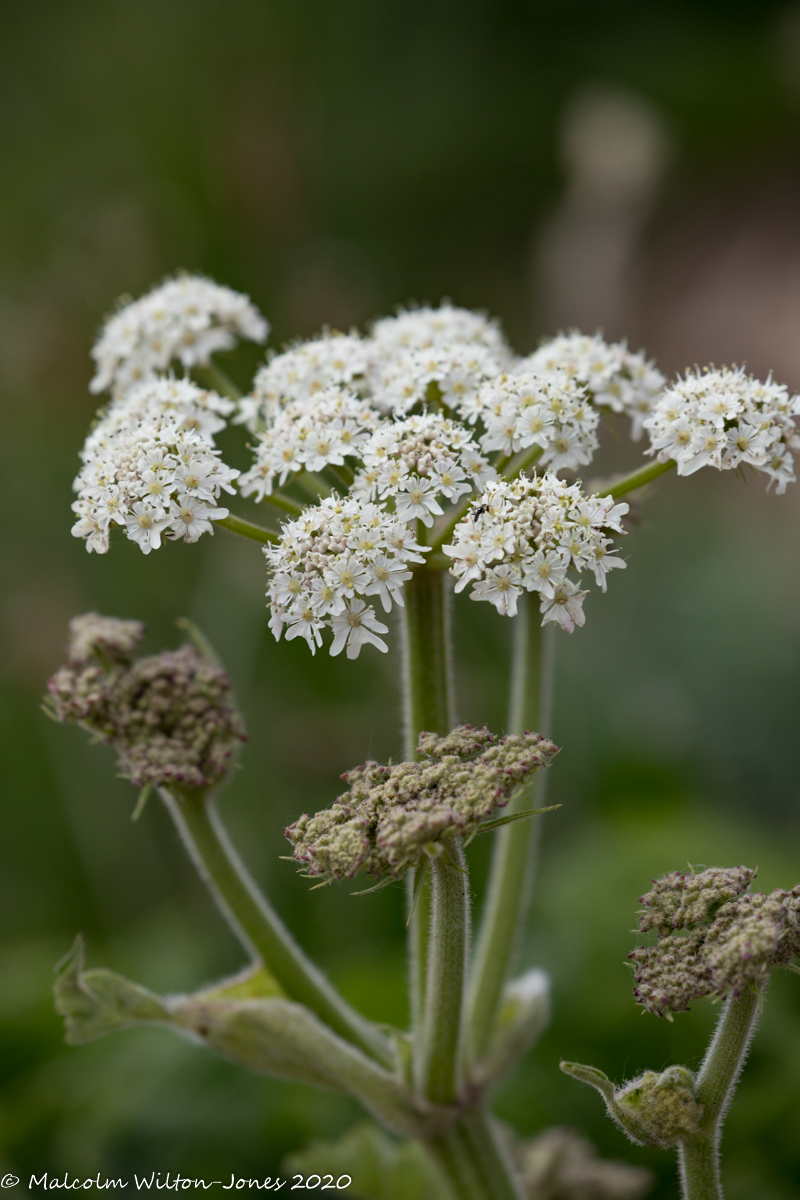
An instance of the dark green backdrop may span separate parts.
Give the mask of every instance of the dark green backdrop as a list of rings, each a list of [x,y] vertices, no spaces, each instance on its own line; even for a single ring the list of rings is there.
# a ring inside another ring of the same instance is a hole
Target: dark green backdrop
[[[366,651],[356,663],[310,656],[300,643],[276,645],[266,629],[261,551],[224,533],[144,557],[128,542],[98,559],[69,537],[70,480],[95,403],[86,390],[93,330],[120,292],[137,293],[181,265],[249,292],[274,324],[274,345],[330,322],[346,327],[410,299],[452,299],[498,312],[520,351],[548,331],[531,287],[531,248],[562,193],[557,129],[566,103],[584,83],[620,86],[647,98],[663,116],[674,154],[642,245],[656,244],[710,195],[741,194],[764,178],[794,194],[800,162],[792,48],[794,8],[765,0],[644,4],[617,0],[500,0],[395,4],[353,0],[5,0],[0,7],[0,334],[3,639],[0,672],[0,1172],[180,1170],[201,1176],[275,1172],[286,1151],[348,1128],[357,1113],[339,1098],[249,1076],[159,1031],[133,1033],[67,1050],[49,1000],[52,966],[82,929],[92,965],[112,966],[157,989],[187,990],[240,963],[238,950],[184,861],[171,829],[155,804],[132,826],[133,789],[115,778],[111,756],[45,720],[37,705],[48,675],[59,663],[68,617],[87,608],[147,621],[153,649],[176,641],[173,619],[187,613],[203,626],[229,663],[252,736],[225,813],[279,909],[352,999],[377,1018],[404,1020],[402,890],[353,900],[345,887],[312,894],[280,856],[286,822],[333,799],[341,772],[364,758],[398,752],[397,658]],[[497,1108],[523,1131],[569,1122],[591,1136],[606,1154],[649,1164],[660,1176],[658,1196],[675,1195],[671,1157],[629,1147],[601,1113],[598,1097],[558,1074],[559,1056],[591,1062],[616,1076],[698,1059],[714,1015],[708,1006],[668,1024],[637,1012],[625,966],[637,898],[654,875],[685,863],[759,864],[766,889],[800,880],[797,725],[800,653],[800,514],[797,487],[782,498],[707,471],[690,480],[660,480],[625,548],[629,569],[588,600],[586,629],[560,636],[555,738],[565,748],[550,781],[561,810],[549,819],[527,958],[552,971],[556,1011],[548,1035],[503,1089]],[[728,1129],[726,1168],[731,1200],[776,1200],[800,1195],[800,981],[775,980]],[[502,729],[511,623],[462,597],[456,605],[459,716]],[[600,470],[635,461],[638,453],[610,433]],[[245,348],[228,365],[246,383],[257,356]],[[225,444],[232,461],[245,461],[244,439],[233,431]],[[476,846],[478,885],[487,847]]]

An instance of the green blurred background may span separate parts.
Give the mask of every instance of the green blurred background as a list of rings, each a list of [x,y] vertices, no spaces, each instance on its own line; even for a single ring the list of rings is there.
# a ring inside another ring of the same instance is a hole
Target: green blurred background
[[[275,1174],[285,1152],[348,1129],[358,1113],[340,1098],[249,1076],[160,1031],[141,1031],[66,1050],[49,996],[53,964],[84,930],[91,964],[114,967],[158,990],[188,990],[241,964],[241,955],[184,859],[170,826],[155,804],[132,826],[133,789],[115,777],[111,755],[42,717],[38,696],[61,659],[67,619],[86,608],[147,621],[151,649],[175,643],[174,618],[187,613],[205,629],[229,663],[252,736],[224,813],[280,911],[349,997],[373,1017],[405,1020],[402,889],[353,900],[345,887],[312,894],[281,855],[285,823],[332,800],[346,767],[399,751],[397,657],[366,651],[356,663],[310,656],[300,643],[276,645],[266,630],[261,552],[225,533],[144,557],[128,542],[97,558],[70,537],[70,481],[95,402],[87,393],[93,332],[120,292],[138,294],[176,267],[199,269],[250,294],[274,324],[273,345],[329,323],[344,329],[409,300],[445,297],[498,314],[520,352],[564,325],[628,336],[671,373],[697,361],[740,361],[800,388],[800,6],[759,0],[645,3],[619,0],[499,0],[392,4],[355,0],[4,0],[0,7],[0,333],[3,643],[0,665],[0,1172],[124,1173]],[[559,1056],[591,1062],[618,1078],[676,1061],[697,1064],[714,1017],[708,1005],[669,1024],[638,1013],[625,966],[637,898],[652,876],[687,862],[759,865],[765,889],[798,882],[800,588],[798,489],[767,496],[759,483],[707,473],[658,481],[625,548],[629,569],[588,600],[586,628],[559,639],[555,737],[564,748],[550,782],[561,811],[548,820],[526,960],[552,971],[556,1016],[543,1042],[500,1091],[497,1109],[525,1133],[556,1122],[576,1125],[606,1153],[649,1165],[659,1178],[654,1197],[676,1194],[671,1156],[632,1148],[602,1115],[597,1097],[558,1073]],[[724,1170],[731,1200],[800,1197],[800,983],[776,978],[728,1127]],[[511,623],[463,598],[456,605],[459,717],[503,728]],[[597,474],[637,464],[640,452],[609,428]],[[245,384],[258,358],[245,347],[225,364]],[[238,466],[247,459],[241,431],[229,433],[224,448]],[[488,846],[474,846],[478,891]]]

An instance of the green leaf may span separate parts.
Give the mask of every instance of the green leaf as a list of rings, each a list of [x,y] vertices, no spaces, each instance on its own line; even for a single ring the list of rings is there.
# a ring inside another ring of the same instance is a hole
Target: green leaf
[[[338,1142],[314,1142],[301,1152],[290,1155],[283,1164],[283,1173],[321,1176],[333,1174],[335,1183],[342,1175],[349,1175],[353,1181],[346,1194],[356,1200],[450,1200],[450,1193],[438,1176],[438,1172],[420,1143],[407,1141],[397,1142],[372,1124],[365,1122],[354,1127]]]
[[[65,1040],[71,1044],[81,1044],[114,1031],[129,1028],[140,1022],[169,1022],[169,1014],[161,999],[146,989],[106,969],[84,971],[84,943],[82,937],[78,935],[70,952],[57,967],[58,973],[54,985],[55,1009],[65,1020]]]

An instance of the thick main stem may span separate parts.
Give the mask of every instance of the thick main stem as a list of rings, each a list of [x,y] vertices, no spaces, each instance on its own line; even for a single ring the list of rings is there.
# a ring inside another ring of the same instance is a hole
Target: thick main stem
[[[681,1143],[679,1150],[680,1173],[684,1200],[724,1200],[720,1176],[719,1149],[725,1117],[734,1095],[739,1076],[744,1065],[759,1016],[761,997],[754,988],[728,997],[707,1052],[696,1078],[695,1095],[704,1110],[700,1131],[696,1136]]]
[[[388,1068],[394,1068],[394,1057],[383,1035],[344,1000],[299,947],[250,876],[230,841],[217,813],[212,796],[198,792],[185,792],[177,795],[162,788],[161,795],[191,858],[223,914],[246,949],[261,960],[290,998],[306,1005],[337,1033]]]
[[[449,599],[449,577],[446,571],[422,567],[415,571],[403,589],[404,607],[402,611],[403,692],[405,747],[405,756],[409,761],[415,757],[418,735],[422,730],[446,735],[452,726]]]
[[[523,932],[531,897],[541,822],[534,818],[505,826],[496,834],[484,908],[470,980],[468,1045],[470,1062],[475,1062],[487,1052],[495,1028],[503,991]],[[554,626],[540,627],[538,594],[526,592],[515,619],[514,646],[508,733],[520,734],[526,730],[550,733],[553,666]],[[541,771],[531,787],[521,792],[505,811],[510,813],[544,805],[547,775]]]
[[[463,1057],[463,1018],[469,938],[469,877],[461,841],[455,841],[438,857],[431,859],[429,869],[431,880],[431,908],[425,983],[425,1009],[421,1033],[416,1046],[416,1075],[418,1090],[433,1103],[444,1105],[453,1104],[459,1095]]]
[[[489,1114],[484,1108],[477,1108],[464,1113],[448,1132],[426,1142],[426,1147],[447,1179],[456,1200],[523,1200],[523,1192],[514,1177],[513,1169],[499,1143]]]

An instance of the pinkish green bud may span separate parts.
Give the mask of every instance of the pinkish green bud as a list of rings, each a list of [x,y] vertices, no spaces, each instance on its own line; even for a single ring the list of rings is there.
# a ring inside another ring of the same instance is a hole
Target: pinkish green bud
[[[425,854],[434,857],[444,852],[451,838],[475,834],[480,825],[508,803],[513,794],[541,768],[549,765],[558,749],[538,733],[503,737],[462,725],[443,738],[431,733],[420,733],[418,750],[426,756],[422,761],[383,765],[369,761],[342,776],[351,787],[329,807],[312,816],[304,815],[285,831],[294,848],[294,857],[308,875],[338,879],[351,877],[362,870],[373,876],[398,878]]]
[[[139,788],[147,785],[199,789],[217,782],[227,771],[235,746],[246,738],[241,716],[236,710],[228,674],[191,644],[129,663],[127,658],[141,638],[144,628],[137,622],[124,622],[88,614],[71,622],[70,663],[58,671],[48,683],[50,712],[62,723],[78,723],[117,750],[120,772]]]

